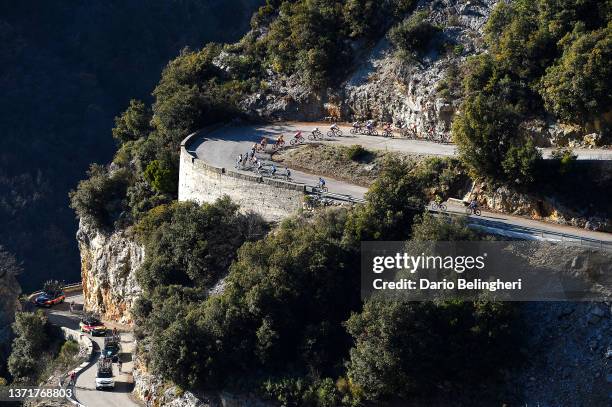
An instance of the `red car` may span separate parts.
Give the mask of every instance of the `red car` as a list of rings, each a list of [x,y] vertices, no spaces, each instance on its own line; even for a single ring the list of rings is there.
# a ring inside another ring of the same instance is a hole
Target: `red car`
[[[80,325],[81,332],[88,333],[94,336],[106,336],[106,328],[102,322],[98,318],[94,317],[85,317],[81,320]]]
[[[48,293],[44,292],[36,297],[34,300],[36,306],[50,307],[53,305],[59,304],[65,301],[65,296],[63,292],[60,291],[55,293]]]

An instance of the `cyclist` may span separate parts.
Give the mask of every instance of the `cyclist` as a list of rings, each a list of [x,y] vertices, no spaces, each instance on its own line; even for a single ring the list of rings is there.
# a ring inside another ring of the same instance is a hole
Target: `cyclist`
[[[120,358],[118,361],[118,368],[120,374],[122,371],[122,361]]]
[[[383,130],[384,132],[389,134],[390,135],[392,134],[391,123],[385,123],[383,127]]]
[[[326,184],[325,180],[321,177],[319,177],[319,188],[322,189],[324,188]]]
[[[240,164],[242,160],[242,154],[239,154],[236,158],[235,168],[238,169]]]
[[[282,147],[285,143],[283,135],[280,135],[277,140],[276,143],[276,147],[278,148]]]
[[[443,201],[441,197],[441,196],[436,194],[435,199],[434,197],[434,201],[439,207],[440,203],[441,205]]]
[[[257,161],[257,172],[260,173],[261,173],[262,167],[262,163],[261,161]]]
[[[339,129],[338,128],[338,127],[336,123],[334,123],[330,126],[330,130],[334,131]]]
[[[301,140],[303,138],[302,131],[297,131],[294,136],[294,139],[296,142]]]
[[[277,169],[275,165],[273,163],[272,166],[271,173],[273,177],[276,173]]]
[[[360,121],[355,121],[352,125],[355,130],[358,130],[361,126],[362,125],[358,122]]]
[[[76,383],[76,374],[73,370],[70,374],[69,379],[69,385],[70,385],[74,386]]]
[[[372,131],[374,124],[373,119],[372,121],[371,119],[366,122],[366,127],[368,131]]]
[[[264,151],[265,151],[266,146],[268,142],[268,141],[267,137],[264,136],[261,141],[260,144],[261,150]]]
[[[468,207],[472,210],[474,210],[478,208],[478,204],[476,200],[474,199],[473,198]]]
[[[286,179],[289,180],[291,176],[291,172],[289,168],[287,167],[285,167]]]

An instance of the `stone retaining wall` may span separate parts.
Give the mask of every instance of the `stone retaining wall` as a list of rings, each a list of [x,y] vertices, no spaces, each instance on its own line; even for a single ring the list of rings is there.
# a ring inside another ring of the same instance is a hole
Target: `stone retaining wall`
[[[227,195],[235,202],[240,205],[242,211],[252,211],[259,214],[268,221],[278,221],[293,214],[301,208],[305,189],[304,185],[261,177],[254,175],[239,173],[228,169],[211,166],[194,156],[187,148],[198,133],[194,133],[186,138],[181,145],[179,181],[179,201],[194,201],[200,203],[206,202],[211,203],[222,196]]]

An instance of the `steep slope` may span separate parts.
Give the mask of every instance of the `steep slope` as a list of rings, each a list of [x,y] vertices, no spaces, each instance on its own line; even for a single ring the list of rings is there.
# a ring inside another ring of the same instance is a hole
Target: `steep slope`
[[[70,0],[59,3],[28,1],[17,2],[2,0],[0,4],[0,62],[3,68],[0,74],[0,125],[3,130],[0,143],[0,241],[23,260],[26,271],[21,279],[26,290],[35,290],[50,276],[70,282],[78,281],[78,251],[73,239],[77,226],[68,204],[67,193],[84,174],[90,163],[109,161],[115,148],[110,131],[114,116],[127,105],[130,98],[148,98],[164,64],[186,46],[196,47],[207,41],[234,41],[246,31],[252,13],[263,0],[191,0],[178,2],[133,0],[125,1],[90,1]]]

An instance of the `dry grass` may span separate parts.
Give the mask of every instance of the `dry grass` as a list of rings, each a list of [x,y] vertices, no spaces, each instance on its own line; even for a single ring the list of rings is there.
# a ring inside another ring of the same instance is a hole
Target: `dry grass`
[[[362,186],[369,187],[379,174],[383,163],[388,158],[409,159],[410,156],[397,153],[364,150],[356,146],[334,146],[322,144],[306,144],[293,148],[286,149],[274,155],[274,160],[291,168],[305,172],[329,177]]]

